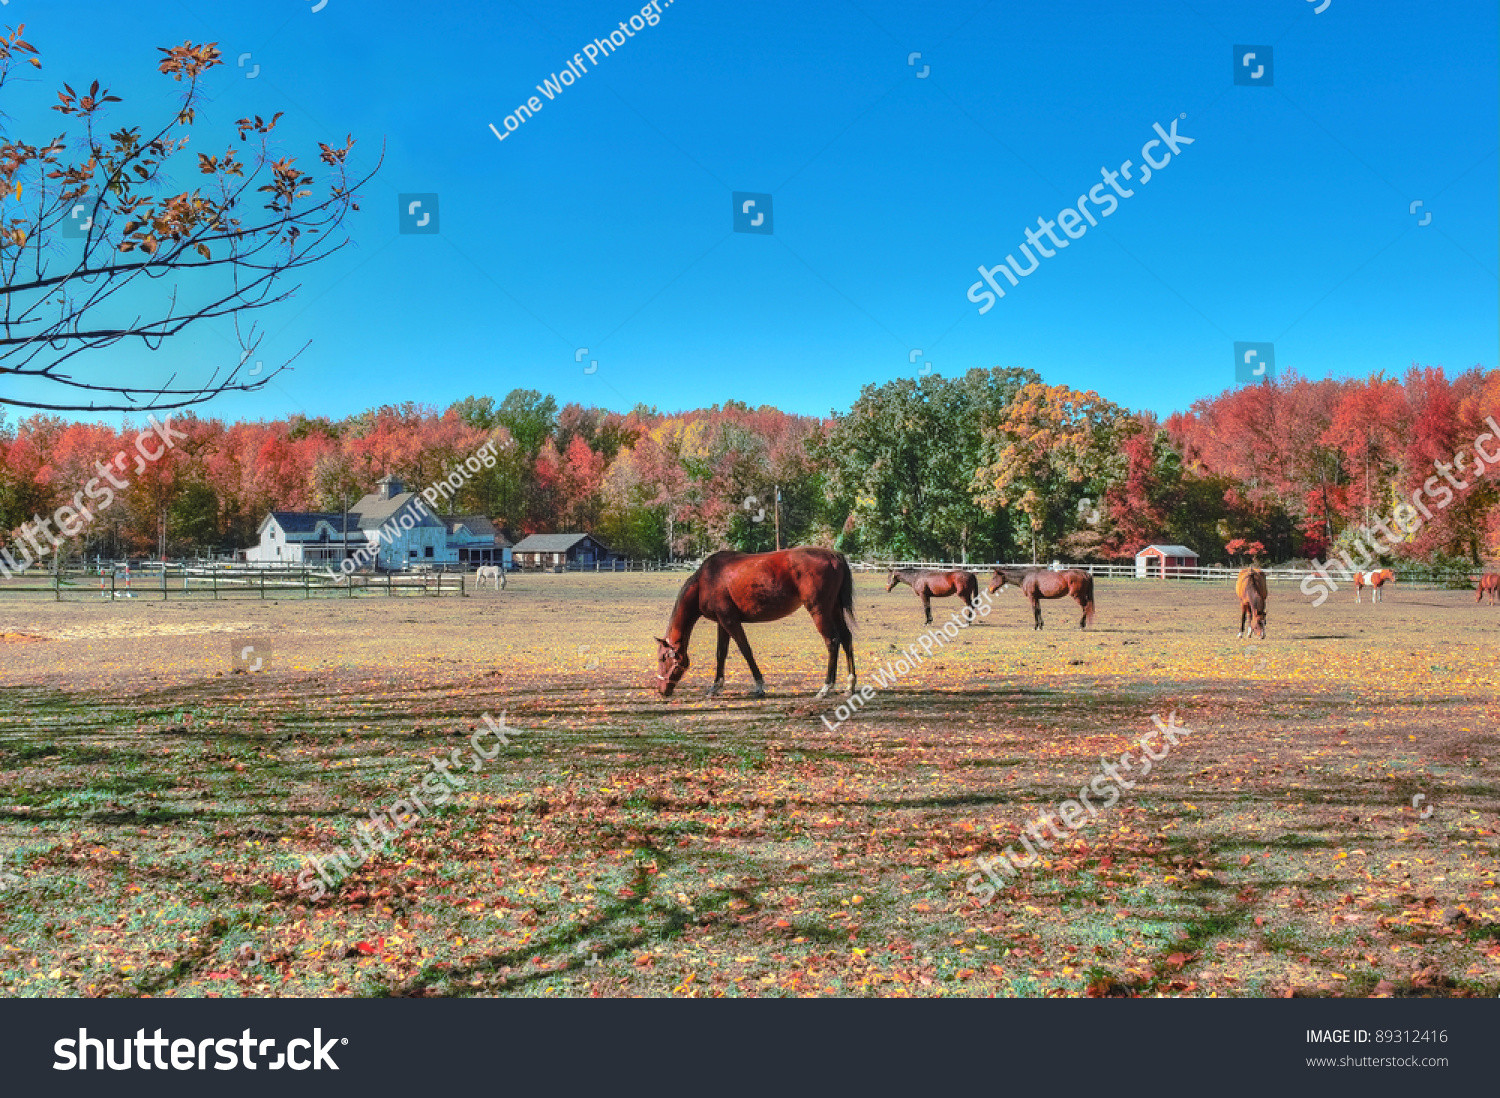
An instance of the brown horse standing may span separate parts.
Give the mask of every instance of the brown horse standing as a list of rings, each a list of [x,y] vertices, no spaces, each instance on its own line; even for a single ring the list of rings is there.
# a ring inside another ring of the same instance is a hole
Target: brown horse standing
[[[1476,598],[1476,603],[1480,602],[1488,595],[1490,605],[1495,605],[1500,597],[1500,574],[1490,573],[1481,576],[1478,581],[1478,588]]]
[[[941,570],[905,569],[892,571],[888,579],[887,592],[891,592],[898,583],[907,583],[921,600],[927,625],[933,621],[930,605],[931,597],[945,597],[957,594],[969,605],[977,609],[978,581],[974,573],[966,570],[945,571]]]
[[[1239,572],[1236,583],[1236,593],[1240,601],[1241,615],[1238,636],[1258,636],[1264,640],[1266,635],[1268,592],[1265,575],[1259,568],[1246,567]]]
[[[708,693],[711,698],[722,688],[729,642],[732,637],[745,659],[755,684],[752,697],[765,696],[765,683],[750,648],[742,623],[776,621],[805,606],[829,649],[825,684],[816,696],[823,697],[834,684],[840,646],[847,657],[849,694],[854,693],[856,678],[852,645],[853,607],[853,582],[850,568],[844,555],[817,547],[800,547],[773,552],[752,554],[724,551],[709,556],[684,584],[670,618],[665,638],[657,638],[659,667],[657,676],[660,693],[669,697],[689,666],[688,643],[698,618],[713,620],[718,626],[716,678]]]
[[[1394,572],[1389,569],[1383,569],[1378,571],[1354,573],[1354,583],[1357,603],[1361,601],[1361,592],[1363,587],[1368,586],[1372,589],[1372,602],[1383,601],[1382,585],[1388,582],[1394,582],[1396,578]]]
[[[1095,610],[1092,574],[1078,569],[1055,571],[1044,569],[1027,569],[1023,570],[994,568],[988,593],[993,593],[1009,585],[1019,586],[1023,595],[1030,601],[1034,616],[1034,629],[1039,630],[1044,627],[1038,600],[1072,596],[1083,610],[1079,625],[1081,629],[1094,620]]]

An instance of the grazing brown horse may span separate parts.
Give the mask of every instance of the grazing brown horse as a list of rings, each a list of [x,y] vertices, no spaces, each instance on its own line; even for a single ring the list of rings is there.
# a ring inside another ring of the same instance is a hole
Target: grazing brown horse
[[[957,594],[969,605],[977,609],[978,581],[974,573],[966,570],[945,571],[941,570],[905,569],[891,571],[888,580],[887,593],[903,582],[909,585],[920,599],[928,625],[933,621],[930,605],[931,597],[945,597]]]
[[[1238,636],[1266,638],[1266,628],[1268,593],[1265,575],[1259,568],[1246,567],[1239,572],[1236,583],[1236,593],[1240,601],[1241,616]]]
[[[744,657],[754,680],[753,697],[765,697],[765,684],[742,625],[783,619],[801,606],[807,609],[827,646],[828,661],[824,687],[816,695],[823,698],[834,684],[840,646],[847,657],[849,694],[855,691],[856,679],[852,642],[853,612],[853,579],[844,555],[818,547],[799,547],[781,551],[751,554],[724,551],[713,554],[684,583],[668,623],[665,638],[658,638],[658,689],[663,696],[670,696],[689,666],[688,643],[698,618],[706,618],[718,624],[716,677],[707,694],[712,697],[722,688],[729,642],[732,637]]]
[[[1478,581],[1478,588],[1475,602],[1481,602],[1487,594],[1489,598],[1489,605],[1495,605],[1500,597],[1500,574],[1490,573],[1481,576]]]
[[[1361,601],[1361,592],[1363,587],[1367,586],[1372,589],[1372,602],[1383,601],[1383,595],[1381,588],[1386,582],[1394,582],[1396,578],[1394,572],[1389,569],[1383,569],[1378,571],[1354,573],[1354,583],[1357,603]]]
[[[1095,610],[1092,574],[1078,569],[1055,571],[1040,568],[1019,570],[994,568],[988,593],[993,593],[1009,585],[1019,586],[1022,593],[1030,602],[1034,616],[1034,630],[1043,629],[1039,600],[1072,596],[1083,610],[1079,625],[1081,629],[1094,620]]]

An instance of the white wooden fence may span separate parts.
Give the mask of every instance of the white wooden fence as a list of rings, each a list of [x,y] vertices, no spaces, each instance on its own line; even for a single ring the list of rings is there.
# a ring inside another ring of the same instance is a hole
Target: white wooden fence
[[[1059,567],[1084,571],[1095,577],[1163,582],[1182,580],[1190,581],[1233,582],[1242,566],[1204,566],[1172,568],[1164,578],[1159,572],[1159,563],[1144,576],[1138,575],[1135,564],[1064,563]],[[922,561],[851,561],[851,567],[857,571],[886,572],[903,569],[966,570],[986,575],[994,568],[1013,570],[1048,568],[1051,564],[1021,563],[987,564]],[[1398,583],[1417,587],[1473,588],[1473,578],[1484,571],[1483,567],[1461,572],[1411,566],[1403,567],[1398,565],[1392,569],[1396,574]],[[1300,584],[1305,577],[1317,574],[1313,569],[1302,567],[1261,567],[1268,579]],[[1346,584],[1341,565],[1329,564],[1328,573],[1337,583]]]

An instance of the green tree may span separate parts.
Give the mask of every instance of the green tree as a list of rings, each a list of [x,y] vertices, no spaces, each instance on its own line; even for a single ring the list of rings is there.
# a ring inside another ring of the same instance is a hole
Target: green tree
[[[816,462],[827,471],[827,493],[847,549],[856,544],[866,552],[906,558],[981,560],[1011,555],[1015,547],[1004,517],[993,504],[977,499],[971,486],[983,443],[982,424],[997,419],[1022,386],[1041,380],[1031,371],[996,368],[970,371],[961,378],[898,379],[881,386],[866,386],[846,416],[838,417],[825,438],[810,445]]]
[[[556,431],[558,406],[554,398],[529,389],[514,389],[506,396],[494,416],[495,422],[506,428],[517,445],[527,458],[535,459],[545,441]]]

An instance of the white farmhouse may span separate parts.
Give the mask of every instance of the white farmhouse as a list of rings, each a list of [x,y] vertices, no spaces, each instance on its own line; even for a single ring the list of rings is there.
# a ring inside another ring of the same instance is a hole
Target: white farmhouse
[[[333,568],[352,556],[363,566],[395,571],[404,567],[456,563],[460,560],[458,547],[449,545],[448,525],[431,512],[421,494],[406,491],[400,479],[387,475],[380,480],[376,491],[364,497],[348,513],[270,512],[259,526],[259,544],[245,550],[246,562]]]

